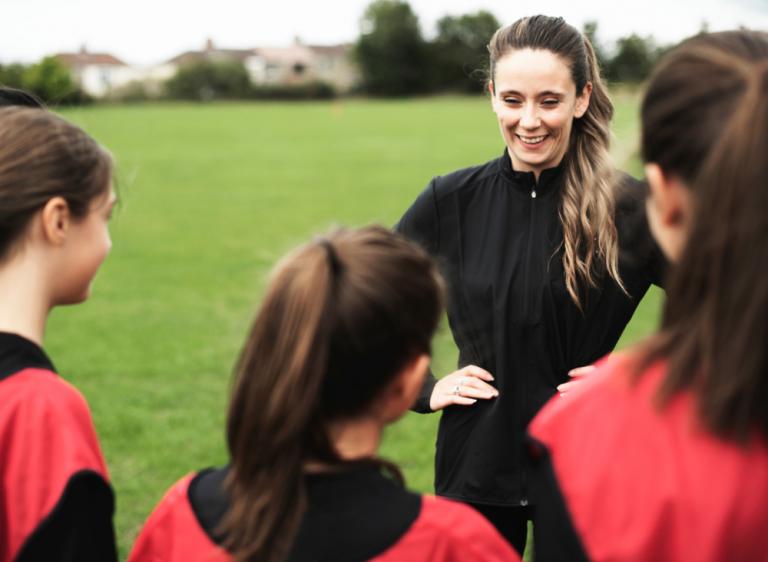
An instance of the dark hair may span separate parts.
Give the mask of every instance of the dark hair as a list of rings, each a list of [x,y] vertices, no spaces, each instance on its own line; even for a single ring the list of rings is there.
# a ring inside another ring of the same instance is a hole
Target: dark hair
[[[684,42],[661,60],[651,78],[642,106],[642,149],[644,160],[658,164],[665,174],[680,178],[692,192],[695,211],[686,245],[668,278],[661,334],[647,345],[641,367],[662,356],[668,360],[668,371],[659,393],[662,404],[679,391],[689,388],[696,394],[700,417],[710,430],[725,438],[744,440],[758,427],[768,436],[768,284],[765,280],[765,269],[768,259],[768,33],[744,30],[701,35]]]
[[[7,87],[0,86],[0,107],[7,106],[18,106],[44,109],[45,107],[43,102],[33,94],[23,90]]]
[[[0,107],[0,259],[4,259],[23,232],[33,215],[53,197],[59,196],[65,199],[74,218],[86,217],[93,200],[107,191],[112,173],[112,159],[108,152],[80,128],[47,111],[22,107]]]
[[[581,308],[580,293],[582,288],[597,286],[599,273],[606,272],[623,288],[618,269],[618,240],[614,220],[614,171],[609,161],[610,123],[613,116],[613,106],[601,78],[596,55],[588,39],[561,18],[538,15],[521,19],[496,31],[489,44],[491,79],[495,79],[495,71],[498,61],[511,51],[523,49],[546,50],[560,57],[568,64],[577,95],[581,94],[587,83],[591,83],[592,90],[588,108],[582,117],[574,120],[568,149],[563,160],[565,180],[561,196],[559,215],[563,230],[563,265],[567,290],[573,301]]]
[[[239,360],[229,411],[227,433],[232,466],[227,484],[232,503],[223,523],[227,546],[237,561],[276,561],[284,559],[294,539],[305,508],[304,466],[309,460],[343,466],[327,435],[328,422],[354,418],[367,410],[394,377],[409,361],[430,350],[430,342],[442,310],[442,281],[432,260],[411,242],[380,226],[337,231],[296,250],[278,263]]]

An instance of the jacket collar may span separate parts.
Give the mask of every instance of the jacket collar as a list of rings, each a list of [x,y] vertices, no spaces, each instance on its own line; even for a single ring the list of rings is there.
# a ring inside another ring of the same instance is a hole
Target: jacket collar
[[[508,151],[505,146],[504,152],[498,161],[501,174],[511,183],[514,188],[527,194],[530,194],[535,189],[537,196],[542,196],[559,190],[562,184],[564,166],[563,161],[555,167],[546,169],[541,172],[538,182],[536,182],[534,172],[515,171]]]

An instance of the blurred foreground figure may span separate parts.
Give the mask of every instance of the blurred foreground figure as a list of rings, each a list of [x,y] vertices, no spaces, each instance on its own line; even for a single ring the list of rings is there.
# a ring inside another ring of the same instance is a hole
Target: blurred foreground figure
[[[536,483],[540,514],[535,530],[536,562],[556,560],[629,561],[768,561],[768,284],[764,278],[768,261],[768,33],[741,31],[697,36],[683,43],[662,60],[652,78],[642,106],[643,152],[651,194],[647,202],[651,231],[673,266],[667,281],[667,298],[660,333],[643,344],[605,361],[593,376],[565,397],[553,399],[530,425],[538,467]]]

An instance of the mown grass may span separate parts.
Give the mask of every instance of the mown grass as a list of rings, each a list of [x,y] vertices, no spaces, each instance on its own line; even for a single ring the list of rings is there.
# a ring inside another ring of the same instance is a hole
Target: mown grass
[[[96,281],[92,298],[84,305],[55,311],[45,343],[60,371],[83,391],[91,406],[117,494],[116,523],[122,558],[126,555],[139,528],[165,489],[180,476],[194,469],[225,462],[224,420],[231,370],[263,288],[268,270],[282,253],[333,225],[393,224],[433,175],[488,160],[501,153],[503,147],[487,99],[450,97],[401,101],[339,101],[318,103],[182,104],[91,108],[68,111],[64,114],[82,125],[116,155],[121,205],[112,225],[114,248]],[[438,416],[408,415],[387,432],[382,453],[400,463],[412,488],[431,491],[433,447]],[[617,97],[616,150],[622,167],[638,172],[633,146],[636,136],[636,94],[624,92]],[[622,342],[634,340],[654,328],[660,294],[654,291],[643,302]],[[435,372],[450,372],[457,356],[448,330],[442,329],[435,344]]]

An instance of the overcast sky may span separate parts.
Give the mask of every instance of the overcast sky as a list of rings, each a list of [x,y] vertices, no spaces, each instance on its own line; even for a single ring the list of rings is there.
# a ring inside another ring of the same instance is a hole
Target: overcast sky
[[[297,36],[307,44],[329,44],[354,41],[359,33],[359,21],[370,0],[131,0],[0,0],[0,63],[35,61],[48,54],[77,51],[84,43],[90,52],[109,52],[132,64],[147,65],[161,62],[185,50],[200,49],[209,36],[219,47],[234,48],[287,45]],[[424,35],[432,37],[437,19],[447,14],[456,15],[487,9],[504,25],[522,16],[540,13],[563,16],[570,23],[580,28],[585,21],[598,20],[598,37],[606,44],[632,32],[653,36],[661,43],[673,42],[697,32],[705,20],[713,31],[745,25],[757,29],[768,29],[768,0],[610,0],[588,1],[564,0],[410,0],[410,4],[419,17]]]

